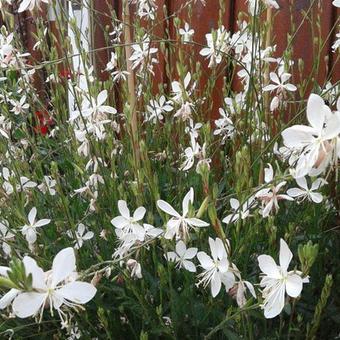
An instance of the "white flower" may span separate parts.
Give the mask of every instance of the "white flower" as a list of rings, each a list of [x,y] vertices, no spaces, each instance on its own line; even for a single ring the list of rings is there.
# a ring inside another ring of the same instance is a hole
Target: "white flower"
[[[16,297],[13,302],[13,313],[20,318],[25,318],[39,314],[41,320],[45,306],[49,306],[52,315],[55,308],[63,321],[65,313],[61,308],[64,305],[70,308],[77,308],[79,305],[84,304],[91,300],[96,295],[96,289],[91,283],[76,281],[76,262],[73,248],[65,248],[56,255],[53,261],[52,271],[44,272],[31,257],[24,257],[25,266],[32,275],[32,285],[34,290],[31,292],[23,292]]]
[[[147,117],[147,121],[151,121],[155,123],[158,119],[160,122],[164,118],[163,114],[167,112],[171,112],[173,109],[172,105],[167,101],[166,100],[165,96],[162,95],[157,102],[157,100],[150,100],[149,105],[147,105],[147,110],[150,115]]]
[[[132,233],[137,235],[144,239],[145,232],[144,227],[140,225],[139,221],[140,221],[144,218],[146,211],[145,207],[140,207],[135,210],[133,216],[131,216],[126,201],[122,200],[118,200],[118,209],[121,215],[116,217],[111,220],[112,225],[116,228],[120,230],[122,234],[127,234]]]
[[[43,2],[47,4],[51,1],[49,0],[22,0],[22,1],[19,7],[18,11],[19,13],[24,11],[28,10],[32,11],[36,6],[39,10],[41,3],[42,2]]]
[[[215,123],[216,127],[214,131],[214,135],[222,135],[222,144],[224,144],[227,138],[232,137],[234,134],[235,130],[234,125],[232,121],[229,116],[228,112],[222,108],[219,108],[219,112],[221,117],[217,120],[215,120]]]
[[[191,146],[187,147],[184,151],[181,156],[184,160],[180,167],[180,170],[185,171],[187,171],[191,169],[194,164],[195,158],[199,158],[201,155],[205,154],[205,143],[202,148],[197,141],[193,134],[190,134],[191,139],[190,137]]]
[[[185,196],[182,203],[182,208],[183,210],[181,215],[168,203],[163,200],[158,200],[157,205],[160,209],[172,217],[167,223],[167,228],[164,237],[168,239],[172,239],[176,234],[176,239],[185,239],[188,237],[189,231],[188,229],[194,227],[204,227],[209,226],[209,224],[197,218],[187,216],[189,212],[189,205],[193,204],[194,198],[194,191],[191,187],[189,191]]]
[[[48,192],[51,196],[54,196],[56,194],[56,190],[53,188],[55,187],[57,183],[56,180],[52,179],[52,177],[50,176],[44,176],[44,182],[41,183],[38,187],[39,190],[45,194]]]
[[[311,187],[309,190],[307,183],[306,177],[296,178],[296,183],[298,184],[300,188],[292,188],[287,190],[287,194],[292,197],[296,198],[300,198],[303,200],[307,198],[310,201],[312,201],[316,203],[321,203],[323,199],[323,196],[319,193],[314,192],[314,191],[319,189],[324,183],[325,185],[325,180],[319,178],[313,182]]]
[[[28,215],[28,220],[29,224],[24,225],[21,230],[22,234],[26,237],[27,242],[30,244],[34,244],[36,242],[38,231],[37,233],[37,229],[50,223],[51,219],[44,219],[36,221],[37,210],[34,206],[30,211]]]
[[[204,288],[205,287],[210,284],[211,286],[211,293],[213,297],[217,296],[220,291],[222,284],[223,283],[227,292],[234,286],[235,282],[235,278],[234,274],[230,270],[230,266],[226,249],[221,239],[217,238],[214,240],[209,237],[209,244],[211,252],[211,257],[202,251],[197,253],[197,257],[200,262],[201,266],[205,271],[197,276],[202,279],[198,283],[198,285],[203,284]]]
[[[172,98],[175,102],[184,104],[188,99],[190,96],[191,90],[190,92],[189,85],[191,80],[191,76],[190,72],[188,72],[185,77],[183,83],[183,84],[178,81],[173,81],[171,85],[172,86],[173,98]],[[193,85],[192,89],[195,86]]]
[[[118,59],[117,54],[113,52],[111,52],[111,60],[107,63],[106,70],[107,71],[112,71],[117,67],[117,63]]]
[[[263,217],[268,217],[271,211],[279,209],[278,200],[286,200],[293,201],[293,198],[285,194],[279,194],[280,189],[285,185],[286,185],[286,181],[283,181],[276,185],[272,185],[271,187],[262,189],[258,191],[254,196],[261,201],[263,208],[261,212]],[[274,176],[272,165],[268,164],[269,167],[265,169],[265,183],[269,183],[273,180]]]
[[[230,33],[226,31],[224,26],[221,26],[214,34],[210,33],[206,34],[207,46],[200,51],[200,55],[204,56],[210,59],[209,64],[210,68],[217,66],[216,65],[221,63],[222,59],[229,50]]]
[[[311,126],[299,125],[295,125],[283,131],[282,134],[284,145],[293,152],[299,152],[298,160],[295,169],[295,178],[302,177],[308,174],[315,176],[326,170],[327,166],[332,162],[336,163],[336,157],[335,153],[336,147],[336,140],[340,132],[340,112],[336,112],[332,113],[328,106],[326,106],[323,99],[319,96],[315,94],[311,94],[308,100],[307,107],[307,119]]]
[[[75,249],[79,249],[83,246],[83,242],[89,240],[93,238],[94,234],[92,231],[88,231],[87,227],[82,223],[81,222],[78,226],[77,230],[76,230],[73,232],[70,230],[67,231],[67,235],[71,238],[73,239],[74,237],[74,247]]]
[[[9,244],[8,245],[8,241],[12,241],[15,235],[14,233],[9,230],[9,225],[7,220],[4,220],[0,221],[0,239],[2,243],[2,248],[5,255],[8,256],[11,254],[11,248]]]
[[[21,176],[20,179],[20,185],[19,183],[16,187],[17,191],[27,191],[25,190],[30,189],[36,187],[37,185],[36,183],[32,181],[28,178],[24,176]]]
[[[29,107],[29,105],[30,104],[26,103],[26,97],[24,94],[19,101],[14,100],[10,100],[10,102],[13,107],[11,110],[15,115],[18,115],[25,112]]]
[[[176,252],[169,252],[165,255],[168,261],[176,262],[176,266],[179,268],[183,268],[191,272],[196,272],[196,268],[195,264],[191,261],[188,261],[192,259],[196,256],[198,249],[196,248],[188,248],[187,250],[185,243],[181,240],[177,242],[176,247]]]
[[[276,90],[278,92],[276,93],[281,93],[285,91],[285,90],[288,91],[293,92],[297,90],[296,86],[292,84],[287,83],[287,81],[291,78],[291,74],[287,73],[280,74],[280,79],[277,74],[273,72],[270,73],[270,77],[271,81],[275,84],[270,84],[264,87],[262,91],[272,91]]]
[[[145,65],[149,71],[153,73],[152,69],[152,65],[153,63],[157,63],[157,59],[153,58],[153,54],[155,54],[158,52],[158,48],[151,47],[151,44],[150,39],[146,34],[142,39],[141,43],[132,45],[132,49],[134,50],[129,60],[133,62],[132,65],[132,69],[140,68],[138,69],[142,70]]]
[[[237,199],[231,198],[230,201],[231,208],[233,209],[233,213],[225,217],[222,221],[223,222],[227,224],[236,222],[240,217],[242,220],[247,218],[248,217],[250,213],[250,209],[255,205],[254,197],[250,197],[240,208],[240,203]]]
[[[103,105],[106,101],[108,97],[108,95],[107,90],[103,90],[98,94],[97,98],[91,98],[91,100],[90,101],[86,99],[84,101],[81,111],[75,111],[71,113],[70,119],[71,121],[75,119],[80,116],[80,112],[81,113],[83,117],[87,117],[101,115],[107,113],[112,114],[116,114],[117,110],[111,106]]]
[[[190,42],[194,33],[194,30],[190,28],[189,24],[186,22],[184,26],[184,29],[182,28],[179,29],[179,33],[182,37],[183,35],[183,42]]]
[[[267,318],[273,318],[280,314],[285,305],[285,292],[291,297],[296,298],[301,294],[303,283],[309,282],[308,278],[301,279],[302,272],[296,271],[287,271],[293,256],[288,246],[285,241],[281,238],[280,243],[279,267],[272,257],[267,255],[260,255],[258,258],[259,266],[264,275],[259,285],[263,288],[262,294],[264,301],[262,308],[264,309],[264,316]]]
[[[137,261],[133,259],[129,259],[126,264],[128,269],[130,270],[132,279],[133,278],[137,278],[140,279],[142,278],[141,265]]]

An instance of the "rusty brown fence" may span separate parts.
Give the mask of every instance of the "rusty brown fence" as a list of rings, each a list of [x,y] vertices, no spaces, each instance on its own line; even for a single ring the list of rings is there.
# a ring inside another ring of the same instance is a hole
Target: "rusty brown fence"
[[[294,76],[295,78],[301,75],[301,68],[298,73],[298,68],[303,60],[302,78],[314,73],[316,80],[322,86],[328,79],[336,83],[340,78],[339,54],[332,52],[332,45],[339,27],[339,17],[340,11],[332,5],[332,0],[277,0],[280,6],[280,10],[275,10],[273,20],[273,39],[277,48],[274,56],[281,56],[289,43],[293,51],[292,59],[295,63]],[[195,32],[194,38],[195,44],[191,46],[180,46],[191,56],[195,56],[196,61],[202,65],[203,75],[200,86],[204,88],[210,73],[208,63],[199,53],[201,46],[205,44],[205,34],[218,27],[219,21],[219,0],[206,0],[205,7],[201,1],[196,1],[192,9],[183,8],[183,0],[157,0],[158,10],[152,33],[155,39],[178,39],[174,27],[174,18],[178,16],[183,22],[188,21]],[[107,42],[107,33],[112,23],[111,13],[115,12],[118,19],[122,19],[122,0],[94,0],[93,5],[93,14],[95,18],[92,30],[93,37],[92,48],[96,51],[94,59],[98,77],[102,80],[107,80],[108,74],[103,72],[110,56],[110,49]],[[35,21],[30,12],[26,12],[19,15],[17,11],[17,5],[13,4],[12,8],[17,27],[21,31],[24,43],[34,59],[39,60],[39,52],[33,50],[35,26]],[[237,20],[242,17],[242,12],[247,12],[247,0],[225,0],[226,9],[223,15],[221,23],[231,32],[237,31]],[[155,84],[162,83],[169,83],[171,77],[166,70],[169,63],[176,65],[176,56],[171,53],[160,53],[155,78]],[[218,108],[222,99],[221,94],[224,73],[215,83],[214,94],[214,105],[211,116],[215,118],[218,114]],[[315,45],[313,39],[313,33],[318,35],[323,42],[320,63],[315,64]],[[37,79],[36,88],[41,87],[43,83],[42,79]],[[58,35],[54,23],[50,22],[51,27],[57,37]],[[42,15],[47,19],[46,8],[42,10]],[[238,87],[237,81],[233,86]]]

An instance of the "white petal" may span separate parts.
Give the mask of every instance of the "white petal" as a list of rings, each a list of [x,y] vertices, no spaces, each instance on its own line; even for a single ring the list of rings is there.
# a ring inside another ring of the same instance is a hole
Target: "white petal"
[[[28,317],[33,316],[38,313],[44,302],[47,297],[47,293],[28,292],[30,293],[23,293],[19,295],[14,299],[13,304],[13,310],[14,314],[20,318],[24,318]]]
[[[270,78],[273,83],[274,81],[274,83],[279,85],[281,83],[276,73],[272,72],[270,72]]]
[[[307,126],[301,125],[295,125],[291,127],[286,129],[282,132],[283,142],[284,140],[284,145],[289,148],[301,148],[311,143],[314,139],[313,134],[315,134],[315,130],[312,128]]]
[[[67,284],[60,289],[58,290],[58,294],[62,295],[64,298],[70,301],[81,304],[84,304],[91,300],[95,295],[97,290],[92,284],[84,282],[75,281]]]
[[[204,252],[200,251],[202,252],[198,252],[197,255],[198,260],[199,260],[202,267],[207,270],[213,267],[214,265],[213,261],[210,256],[209,256]]]
[[[189,192],[186,194],[183,200],[182,205],[183,212],[183,216],[186,216],[188,212],[189,208],[189,204],[192,203],[193,203],[194,197],[194,192],[193,188],[190,188]]]
[[[297,197],[306,195],[306,191],[303,190],[298,188],[292,188],[287,190],[287,194],[292,197]]]
[[[272,168],[271,164],[268,164],[268,168],[265,168],[264,171],[265,174],[264,175],[265,182],[268,183],[272,181],[274,176],[273,168]]]
[[[297,178],[296,181],[298,185],[302,188],[306,190],[308,190],[308,187],[307,182],[305,177],[299,177],[301,178]]]
[[[227,258],[227,253],[224,245],[222,240],[220,238],[216,238],[215,243],[216,250],[218,258],[221,260],[224,258]]]
[[[8,277],[8,276],[7,272],[11,269],[8,267],[4,266],[0,266],[0,275],[4,277]]]
[[[323,127],[325,120],[324,110],[323,109],[325,105],[324,100],[319,96],[315,94],[311,94],[308,100],[307,105],[307,116],[308,120],[312,127],[316,129],[317,131],[321,131]]]
[[[264,317],[268,319],[273,318],[280,314],[283,308],[284,308],[285,286],[286,285],[282,284],[280,286],[271,292],[270,293],[271,295],[266,304],[264,308]]]
[[[108,94],[107,95],[107,90],[105,90],[101,91],[98,95],[97,100],[97,105],[100,106],[106,101]]]
[[[193,226],[198,227],[205,227],[209,226],[209,223],[203,221],[197,218],[189,218],[185,219],[187,223]]]
[[[222,273],[221,276],[221,280],[223,283],[227,292],[235,285],[235,278],[234,274],[229,271],[228,272]]]
[[[35,223],[35,227],[41,227],[50,223],[52,221],[49,219],[44,219],[40,220]]]
[[[281,268],[284,272],[287,272],[288,267],[292,259],[293,255],[288,246],[286,242],[281,238],[280,241],[280,249],[279,260]]]
[[[52,286],[56,287],[55,286],[62,281],[67,278],[70,274],[76,270],[76,262],[75,258],[74,249],[70,247],[62,250],[56,255],[53,261],[52,270]]]
[[[211,293],[213,297],[216,297],[218,294],[221,288],[221,280],[220,275],[216,272],[213,277],[211,281]]]
[[[321,203],[323,199],[323,198],[322,194],[318,193],[312,193],[311,191],[310,196],[313,202],[317,203]]]
[[[30,211],[28,215],[28,220],[31,226],[32,224],[33,226],[36,217],[37,211],[37,210],[34,206]]]
[[[139,221],[143,219],[146,212],[146,209],[144,207],[140,207],[136,209],[133,215],[133,219],[136,221]]]
[[[276,264],[274,260],[271,256],[265,255],[260,255],[258,258],[259,266],[262,272],[268,276],[272,278],[280,278],[280,273]]]
[[[288,275],[288,276],[286,284],[286,290],[288,295],[294,298],[298,297],[301,294],[303,282],[302,283],[302,279],[299,275],[296,274]]]
[[[127,206],[127,205],[126,201],[122,200],[119,200],[118,203],[118,209],[121,215],[127,219],[131,218],[130,217],[130,212]]]
[[[256,294],[253,284],[252,284],[248,281],[243,281],[247,287],[253,297],[256,298]]]
[[[184,258],[187,259],[191,259],[195,257],[197,253],[198,249],[196,248],[188,248],[185,253]]]
[[[158,200],[157,202],[157,206],[163,211],[168,214],[175,217],[181,217],[177,211],[168,203],[163,200]]]
[[[30,4],[31,4],[31,0],[23,0],[21,3],[19,8],[18,11],[20,13],[24,11],[29,8]]]
[[[185,260],[183,262],[183,267],[187,270],[191,272],[196,272],[196,267],[193,262]]]
[[[230,201],[230,206],[231,206],[233,210],[237,210],[239,208],[240,204],[238,200],[233,198],[231,198]]]
[[[38,266],[35,260],[28,256],[23,257],[23,262],[25,269],[26,275],[31,274],[32,274],[32,284],[33,288],[38,289],[46,289],[45,278],[45,276],[44,272],[41,267]]]
[[[121,229],[125,227],[129,222],[125,217],[121,216],[118,216],[116,217],[111,220],[111,224],[117,228]]]
[[[14,299],[19,293],[20,291],[16,289],[11,289],[5,294],[1,297],[0,302],[0,309],[3,309],[10,305]]]
[[[327,124],[325,129],[324,130],[323,135],[324,139],[332,139],[338,135],[340,134],[340,112],[334,112],[336,113],[330,115],[332,116],[327,120]]]
[[[181,240],[177,242],[176,247],[176,253],[182,258],[186,251],[186,247],[185,243]]]

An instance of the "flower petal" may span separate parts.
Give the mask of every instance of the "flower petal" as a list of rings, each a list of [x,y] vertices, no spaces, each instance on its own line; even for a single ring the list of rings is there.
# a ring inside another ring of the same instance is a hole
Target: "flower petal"
[[[146,212],[146,209],[144,207],[140,207],[136,209],[133,215],[133,219],[136,221],[139,221],[143,219]]]
[[[213,297],[216,297],[220,291],[221,287],[221,279],[219,273],[216,272],[213,276],[211,282],[211,293]]]
[[[316,129],[317,131],[321,131],[323,127],[323,125],[325,121],[325,116],[323,108],[324,108],[325,104],[323,99],[319,96],[315,94],[311,94],[308,100],[307,105],[307,118],[312,127]]]
[[[97,291],[97,290],[92,284],[85,282],[74,281],[74,282],[69,283],[64,286],[60,289],[58,290],[58,294],[62,295],[64,298],[68,300],[79,304],[83,304],[86,303],[92,299],[95,295]]]
[[[286,290],[288,295],[294,298],[298,297],[301,293],[303,284],[302,279],[299,275],[295,274],[288,275],[288,276],[286,284]]]
[[[207,270],[211,269],[214,265],[213,261],[210,256],[205,253],[205,252],[202,251],[197,253],[197,257],[202,267]]]
[[[186,260],[184,260],[183,263],[183,267],[187,270],[191,272],[196,272],[196,267],[193,262]]]
[[[176,247],[176,253],[182,258],[186,251],[186,247],[185,243],[181,240],[177,242]]]
[[[55,286],[54,287],[59,283],[67,278],[70,274],[76,270],[76,263],[74,249],[70,247],[69,247],[60,251],[55,257],[53,261],[52,270],[52,286]]]
[[[126,201],[122,200],[119,200],[118,203],[118,209],[121,215],[127,219],[131,218],[130,217],[130,212],[127,206],[127,205]]]
[[[279,260],[281,268],[284,272],[287,272],[288,267],[292,259],[293,255],[288,246],[286,242],[281,238],[280,241],[280,249]]]
[[[280,273],[276,264],[274,260],[271,256],[265,255],[260,255],[258,258],[259,266],[262,272],[268,276],[272,278],[280,278]]]
[[[157,206],[164,212],[172,216],[177,217],[181,217],[177,211],[168,203],[163,200],[158,200],[157,202]]]
[[[20,318],[25,318],[36,315],[37,314],[44,303],[46,298],[47,298],[47,294],[45,293],[30,292],[26,293],[23,293],[19,295],[14,299],[13,304],[13,310],[14,314]]]

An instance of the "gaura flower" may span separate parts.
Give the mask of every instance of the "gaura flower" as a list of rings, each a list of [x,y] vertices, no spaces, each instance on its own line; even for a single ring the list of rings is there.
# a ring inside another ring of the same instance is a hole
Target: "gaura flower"
[[[305,177],[301,177],[296,179],[296,182],[300,188],[292,188],[287,190],[287,193],[289,196],[303,200],[308,199],[309,201],[313,201],[315,203],[321,203],[323,199],[323,198],[322,194],[313,191],[320,189],[326,182],[326,181],[320,178],[319,178],[312,183],[311,188],[308,188],[308,186],[307,181]]]
[[[262,307],[264,310],[264,314],[265,318],[273,318],[280,314],[285,304],[285,293],[292,298],[297,298],[301,293],[303,287],[303,283],[308,283],[309,281],[308,277],[303,278],[301,277],[302,273],[299,271],[288,271],[288,268],[293,256],[286,242],[282,238],[280,241],[279,267],[272,257],[267,255],[260,255],[258,258],[259,266],[264,275],[263,276],[260,285],[263,289],[262,294],[264,301]]]
[[[184,28],[180,28],[179,30],[179,34],[183,37],[183,43],[190,42],[194,33],[194,30],[190,28],[189,24],[186,22],[184,26]]]
[[[56,255],[53,261],[52,270],[47,272],[43,271],[32,258],[26,257],[25,266],[32,275],[33,280],[32,283],[33,291],[20,293],[13,301],[13,313],[20,318],[25,318],[39,314],[41,319],[43,314],[44,308],[48,306],[53,316],[53,309],[57,310],[60,317],[63,321],[65,314],[62,310],[63,305],[72,308],[78,308],[92,299],[96,293],[96,289],[92,284],[85,282],[77,281],[76,264],[75,256],[73,248],[65,248]]]
[[[283,181],[276,185],[272,185],[271,187],[262,189],[258,191],[254,196],[261,201],[263,208],[261,212],[263,217],[268,217],[272,210],[278,210],[279,208],[278,200],[286,200],[293,201],[293,198],[285,194],[278,194],[282,187],[286,185],[286,181]],[[265,169],[265,182],[269,183],[274,179],[274,174],[272,166],[268,163],[268,168]]]
[[[168,203],[163,200],[157,200],[157,206],[168,215],[172,216],[170,220],[167,223],[167,228],[164,237],[168,239],[172,239],[176,234],[176,239],[187,239],[189,232],[189,228],[198,227],[204,227],[209,226],[209,224],[197,218],[187,216],[189,212],[189,205],[193,203],[194,197],[194,191],[191,187],[189,191],[185,196],[182,203],[182,216]]]
[[[231,268],[226,249],[221,239],[217,238],[214,240],[209,237],[209,244],[211,253],[211,257],[202,251],[197,253],[197,257],[200,262],[201,266],[204,270],[198,277],[200,280],[197,285],[203,284],[204,288],[210,284],[211,288],[211,293],[213,297],[216,297],[220,291],[222,284],[223,283],[227,292],[234,286],[235,282],[235,277],[231,269]]]
[[[176,262],[176,266],[179,268],[183,268],[191,272],[196,272],[196,268],[195,264],[191,261],[196,255],[198,250],[197,248],[187,248],[185,244],[181,239],[180,241],[178,241],[175,248],[176,252],[167,252],[166,257],[168,261]]]
[[[275,84],[270,84],[264,87],[262,91],[272,91],[276,90],[277,93],[283,93],[284,91],[295,92],[297,89],[295,85],[287,83],[287,81],[291,78],[291,74],[287,73],[280,74],[280,78],[276,73],[272,72],[270,74],[270,80]]]
[[[295,125],[283,131],[282,134],[284,144],[293,153],[295,152],[299,154],[295,169],[295,177],[298,178],[307,175],[315,176],[325,171],[328,166],[332,161],[336,162],[337,155],[335,154],[337,139],[340,132],[340,112],[332,112],[321,97],[315,94],[311,94],[308,100],[307,107],[307,119],[311,126],[299,125]]]
[[[242,220],[247,218],[250,214],[250,210],[256,203],[253,196],[252,196],[241,206],[240,207],[240,203],[237,199],[233,198],[230,199],[230,205],[233,211],[233,213],[225,217],[222,221],[222,222],[227,224],[236,222],[237,221],[241,218]]]
[[[145,233],[144,229],[139,222],[144,218],[146,211],[145,207],[140,207],[135,210],[133,216],[131,216],[126,201],[122,200],[118,200],[118,209],[121,215],[116,217],[111,220],[112,225],[116,228],[121,230],[123,234],[132,233],[138,235],[144,235]]]
[[[21,230],[22,234],[26,237],[27,242],[30,244],[34,244],[36,242],[38,231],[37,233],[37,229],[50,223],[51,219],[44,219],[36,221],[37,210],[34,206],[30,211],[28,215],[28,221],[29,223],[24,225]]]
[[[67,235],[71,238],[74,239],[74,248],[76,249],[80,249],[83,245],[84,241],[85,241],[89,240],[93,238],[94,234],[93,232],[88,230],[86,226],[82,223],[81,222],[78,226],[77,230],[76,230],[73,232],[70,230],[67,231]]]

